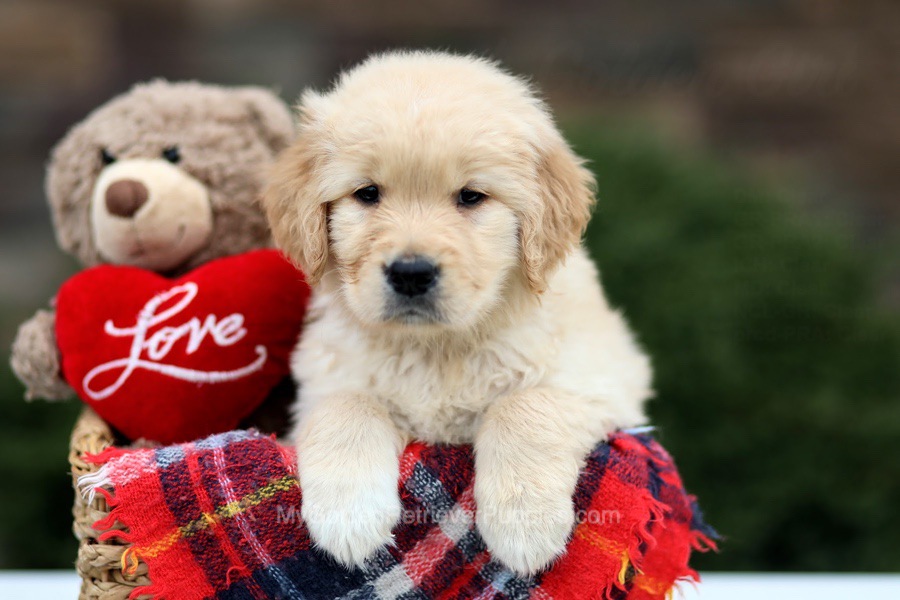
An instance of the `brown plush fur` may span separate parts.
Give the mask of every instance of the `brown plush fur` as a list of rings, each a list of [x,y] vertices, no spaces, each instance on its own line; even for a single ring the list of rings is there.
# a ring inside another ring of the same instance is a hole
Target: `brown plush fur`
[[[199,182],[205,190],[212,219],[211,230],[201,246],[168,272],[177,275],[212,259],[270,245],[270,235],[258,198],[267,166],[293,138],[293,120],[286,105],[268,90],[250,87],[229,88],[192,82],[172,83],[160,80],[140,85],[104,104],[71,129],[53,150],[47,173],[46,190],[59,244],[87,267],[114,260],[102,255],[96,243],[97,232],[92,229],[91,210],[99,176],[105,171],[100,151],[104,148],[116,157],[118,166],[132,160],[159,161],[162,150],[177,145],[181,159],[176,164],[164,163],[170,172],[179,172],[184,180]],[[14,371],[26,387],[26,398],[62,399],[73,394],[60,375],[60,364],[55,339],[55,317],[52,311],[42,310],[21,326],[13,347],[11,362]],[[165,205],[165,196],[155,201]]]
[[[233,254],[266,245],[269,238],[268,227],[257,203],[265,166],[291,140],[293,127],[290,114],[281,100],[266,90],[255,88],[227,88],[191,82],[181,83],[155,81],[141,85],[103,105],[74,127],[53,150],[46,180],[46,189],[60,247],[75,255],[86,267],[105,262],[96,249],[89,223],[89,206],[94,184],[103,167],[99,150],[106,148],[119,159],[159,157],[161,150],[174,144],[180,148],[182,159],[178,166],[206,186],[213,211],[215,232],[209,245],[193,256],[179,270],[188,270],[215,257]]]

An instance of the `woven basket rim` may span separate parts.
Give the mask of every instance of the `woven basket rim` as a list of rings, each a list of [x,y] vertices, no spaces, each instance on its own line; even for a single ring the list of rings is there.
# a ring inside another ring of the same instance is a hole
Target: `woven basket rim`
[[[101,542],[97,538],[100,533],[93,528],[93,524],[109,514],[110,510],[105,498],[98,493],[90,503],[78,490],[78,477],[98,471],[98,466],[85,460],[85,456],[98,454],[116,443],[115,434],[106,422],[89,407],[84,407],[74,426],[70,440],[69,460],[75,493],[73,508],[73,532],[79,541],[79,549],[75,567],[82,580],[79,600],[126,600],[136,587],[150,585],[146,566],[142,561],[123,572],[123,556],[130,545],[115,538]]]

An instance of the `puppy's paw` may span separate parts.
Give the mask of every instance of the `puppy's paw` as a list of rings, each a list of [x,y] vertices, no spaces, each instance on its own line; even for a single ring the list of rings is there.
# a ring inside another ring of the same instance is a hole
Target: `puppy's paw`
[[[548,567],[556,558],[564,553],[574,524],[574,512],[570,493],[541,486],[541,478],[518,479],[508,473],[493,480],[476,474],[475,494],[477,507],[476,522],[481,535],[493,557],[517,573],[523,575],[531,575]]]
[[[308,485],[303,490],[302,516],[307,526],[311,539],[316,546],[332,556],[343,565],[350,567],[360,567],[381,548],[393,542],[392,528],[399,521],[402,508],[396,481],[390,479],[377,482],[368,479],[364,481],[351,481],[330,477]]]

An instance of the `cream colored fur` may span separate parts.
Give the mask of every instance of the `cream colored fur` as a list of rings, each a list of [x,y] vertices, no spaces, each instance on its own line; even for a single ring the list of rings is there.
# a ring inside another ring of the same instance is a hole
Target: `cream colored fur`
[[[402,510],[397,489],[398,455],[409,440],[475,444],[477,525],[494,557],[522,574],[538,571],[563,552],[573,524],[572,494],[586,453],[613,430],[644,423],[643,403],[650,394],[650,367],[619,313],[607,306],[595,267],[578,244],[594,200],[592,177],[562,138],[544,106],[525,83],[482,59],[423,52],[378,55],[343,75],[330,93],[303,95],[298,141],[280,157],[263,201],[278,244],[307,271],[315,289],[309,321],[292,362],[300,386],[296,431],[304,517],[314,542],[346,564],[361,564],[387,542]],[[390,316],[392,297],[382,269],[394,259],[411,253],[427,257],[440,266],[434,318]],[[355,200],[353,191],[373,183],[383,191],[377,206]],[[488,199],[473,208],[456,204],[462,187],[484,192]]]

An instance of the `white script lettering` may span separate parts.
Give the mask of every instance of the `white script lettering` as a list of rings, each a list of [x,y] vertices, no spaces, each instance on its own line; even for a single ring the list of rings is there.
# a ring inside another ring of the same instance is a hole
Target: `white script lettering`
[[[267,349],[260,344],[255,347],[256,359],[241,368],[229,371],[203,371],[181,367],[163,362],[178,341],[186,338],[186,354],[194,354],[208,337],[218,347],[232,346],[247,335],[243,314],[234,313],[220,320],[211,313],[202,322],[197,316],[180,325],[167,325],[148,335],[150,329],[168,321],[183,311],[197,296],[199,288],[195,282],[189,282],[152,297],[140,311],[135,325],[131,327],[118,327],[110,319],[104,323],[104,332],[113,337],[133,337],[128,356],[101,364],[94,368],[84,377],[83,384],[86,393],[94,400],[101,400],[109,397],[121,388],[136,369],[143,369],[159,373],[173,378],[195,383],[215,383],[239,379],[261,369],[267,359]],[[94,390],[91,385],[99,375],[121,369],[116,381],[102,389]],[[173,299],[178,299],[172,306],[157,313],[160,306]]]

